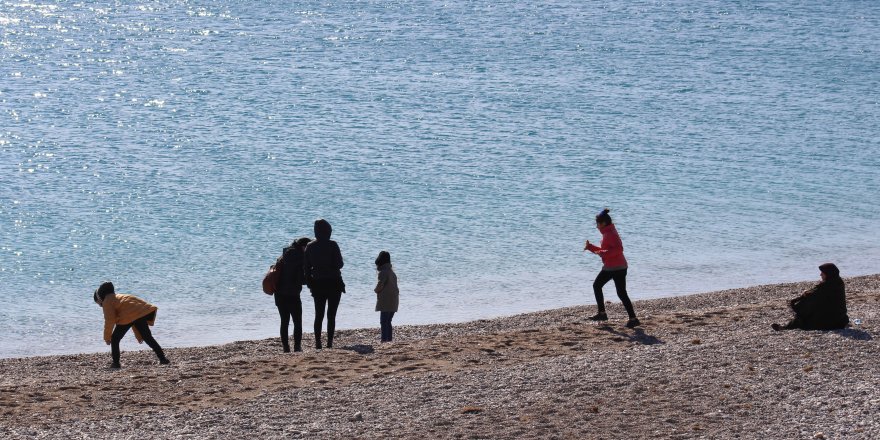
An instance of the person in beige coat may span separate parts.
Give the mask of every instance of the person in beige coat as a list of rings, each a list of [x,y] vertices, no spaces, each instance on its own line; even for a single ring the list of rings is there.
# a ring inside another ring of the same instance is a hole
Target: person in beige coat
[[[392,268],[390,256],[390,253],[386,251],[381,251],[375,261],[378,274],[378,280],[374,291],[377,295],[376,311],[380,312],[381,342],[391,342],[393,337],[392,322],[392,318],[398,309],[399,303],[399,291],[397,281],[397,277]]]
[[[161,347],[153,337],[149,327],[155,323],[157,307],[133,295],[115,293],[114,285],[110,282],[104,282],[94,293],[94,301],[102,308],[105,322],[104,327],[104,340],[111,348],[113,362],[110,367],[116,369],[120,368],[120,351],[119,344],[130,328],[134,327],[134,333],[139,343],[146,342],[156,354],[161,364],[165,365],[170,364]]]

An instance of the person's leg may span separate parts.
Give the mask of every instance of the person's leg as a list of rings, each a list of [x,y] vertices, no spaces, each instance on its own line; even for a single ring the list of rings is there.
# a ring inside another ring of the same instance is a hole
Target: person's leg
[[[335,319],[337,311],[341,298],[341,292],[338,292],[328,297],[327,318],[327,347],[332,349],[335,329]]]
[[[787,330],[790,329],[799,329],[804,328],[803,322],[801,318],[798,315],[794,318],[782,328]]]
[[[294,327],[294,351],[302,351],[301,345],[302,335],[302,303],[300,297],[298,296],[293,300],[291,314],[293,319]]]
[[[383,312],[386,313],[385,322],[386,331],[385,338],[386,342],[391,342],[393,339],[393,333],[392,320],[395,312]]]
[[[133,326],[137,329],[145,343],[153,350],[162,364],[168,364],[169,362],[165,356],[161,347],[153,337],[148,322],[151,318],[149,315],[134,321]]]
[[[597,306],[597,315],[591,318],[595,320],[603,320],[607,319],[605,309],[604,299],[602,289],[605,284],[612,279],[611,273],[602,269],[597,276],[593,284],[593,288]]]
[[[626,289],[626,281],[627,269],[610,272],[614,282],[617,294],[624,306],[630,319],[635,319],[636,317],[632,303],[628,296]]]
[[[387,312],[380,311],[380,342],[387,342]]]
[[[113,332],[111,336],[111,344],[112,366],[118,368],[120,365],[120,349],[119,344],[122,339],[131,327],[129,323],[128,325],[116,325]]]
[[[313,298],[315,306],[314,332],[315,340],[315,346],[318,350],[322,348],[321,337],[321,333],[327,299],[321,295],[314,295]]]
[[[280,318],[280,337],[284,353],[290,351],[288,335],[289,324],[291,313],[287,305],[282,301],[280,300],[275,302],[278,310]]]

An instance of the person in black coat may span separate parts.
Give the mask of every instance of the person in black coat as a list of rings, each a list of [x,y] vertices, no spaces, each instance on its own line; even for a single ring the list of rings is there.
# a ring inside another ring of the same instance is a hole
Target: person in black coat
[[[294,325],[294,352],[301,352],[302,328],[302,306],[300,296],[305,279],[303,270],[304,250],[311,240],[306,237],[298,238],[290,247],[285,248],[279,260],[281,268],[274,298],[281,319],[280,332],[281,340],[284,352],[290,352],[288,336],[289,323],[292,317]]]
[[[325,310],[327,314],[327,348],[332,348],[335,328],[335,317],[341,298],[341,294],[345,292],[345,287],[341,274],[341,270],[344,264],[338,244],[330,239],[332,232],[332,227],[325,219],[315,220],[314,226],[315,240],[309,243],[305,250],[304,263],[304,274],[315,304],[315,318],[314,325],[315,345],[317,349],[322,349],[321,333]]]
[[[791,329],[818,330],[844,329],[849,323],[847,312],[845,293],[845,285],[840,275],[839,269],[832,263],[826,263],[819,266],[822,282],[789,302],[795,316],[787,325],[773,324],[772,328],[777,331]]]

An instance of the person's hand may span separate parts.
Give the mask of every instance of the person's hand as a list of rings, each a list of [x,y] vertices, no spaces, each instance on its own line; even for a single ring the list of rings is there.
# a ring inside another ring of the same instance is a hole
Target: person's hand
[[[111,345],[111,342],[109,341],[105,341],[106,345]]]
[[[588,240],[587,240],[584,247],[584,250],[587,250],[588,249],[590,245],[590,241]]]

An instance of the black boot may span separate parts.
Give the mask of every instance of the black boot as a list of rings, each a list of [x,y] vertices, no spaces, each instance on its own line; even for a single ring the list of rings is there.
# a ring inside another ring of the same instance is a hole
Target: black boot
[[[162,349],[157,347],[155,351],[157,356],[159,360],[160,365],[166,365],[170,364],[170,362],[166,357],[163,350]]]
[[[608,319],[606,312],[602,311],[600,311],[595,315],[588,318],[589,320],[594,321],[607,321]]]

